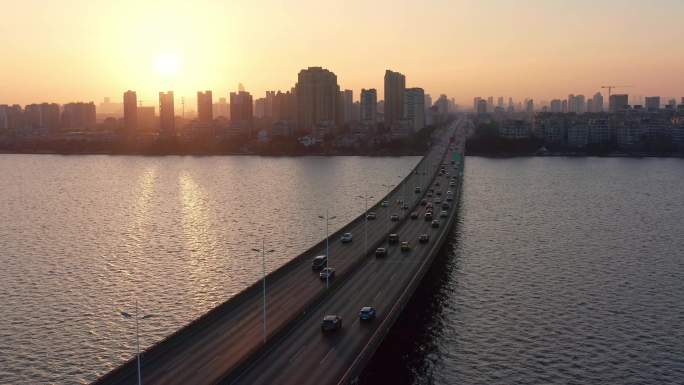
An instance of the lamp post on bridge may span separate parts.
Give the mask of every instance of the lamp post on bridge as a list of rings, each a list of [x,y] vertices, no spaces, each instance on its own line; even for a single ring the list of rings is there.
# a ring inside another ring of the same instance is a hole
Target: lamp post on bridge
[[[373,197],[374,196],[364,195],[366,196],[362,195],[357,196],[358,198],[363,199],[364,199],[365,204],[364,217],[365,218],[364,225],[364,249],[367,254],[368,250],[368,247],[367,249],[368,241],[367,231],[368,219],[368,199],[372,199]]]
[[[326,221],[326,268],[328,267],[329,263],[330,256],[329,253],[329,221],[334,219],[338,217],[334,216],[330,217],[329,213],[327,208],[325,216],[319,215],[318,218],[323,219]],[[326,277],[326,289],[330,288],[329,287],[329,271]]]
[[[136,338],[136,345],[137,367],[137,375],[138,385],[142,385],[141,376],[141,363],[140,352],[139,329],[139,320],[144,320],[152,317],[155,315],[149,314],[140,317],[138,313],[138,302],[136,298],[135,303],[135,313],[131,314],[123,311],[120,312],[121,316],[126,319],[135,318]]]
[[[390,206],[388,203],[388,206],[386,208],[386,216],[387,228],[387,232],[389,235],[390,223]],[[387,193],[386,197],[389,203],[390,199],[389,194],[391,186],[392,187],[394,186],[390,184],[382,184],[382,186],[387,188]]]
[[[265,345],[267,339],[266,326],[266,276],[265,253],[271,253],[275,251],[274,249],[269,250],[265,250],[265,245],[264,247],[265,242],[262,237],[262,242],[261,249],[256,248],[252,248],[252,250],[261,254],[262,260],[262,280],[263,296],[262,294],[263,300],[262,312],[263,328],[263,342]]]

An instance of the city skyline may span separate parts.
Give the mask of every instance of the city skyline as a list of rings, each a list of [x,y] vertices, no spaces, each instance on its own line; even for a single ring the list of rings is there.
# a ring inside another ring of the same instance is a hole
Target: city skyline
[[[468,105],[474,95],[509,95],[517,99],[551,100],[567,93],[569,88],[589,96],[605,84],[631,84],[630,94],[679,97],[684,87],[684,74],[677,70],[684,61],[682,50],[673,50],[684,30],[676,15],[684,11],[684,4],[668,0],[655,7],[644,2],[611,0],[598,3],[578,1],[572,3],[527,1],[528,5],[509,1],[443,3],[378,2],[369,5],[356,1],[323,4],[310,1],[284,4],[271,1],[261,5],[172,2],[139,4],[129,1],[114,3],[73,1],[65,6],[32,0],[4,8],[6,22],[0,28],[6,55],[16,59],[4,62],[0,85],[0,103],[30,104],[49,100],[61,103],[119,95],[121,90],[136,89],[140,100],[149,105],[160,90],[174,90],[176,95],[192,96],[199,90],[213,90],[216,95],[227,95],[240,80],[257,96],[271,89],[288,90],[296,81],[296,72],[306,66],[320,66],[336,72],[340,88],[356,90],[376,88],[379,101],[384,99],[381,75],[387,67],[412,76],[407,87],[421,86],[427,94],[454,96],[458,104]],[[331,29],[324,27],[331,14],[344,22]],[[79,9],[87,17],[75,19]]]

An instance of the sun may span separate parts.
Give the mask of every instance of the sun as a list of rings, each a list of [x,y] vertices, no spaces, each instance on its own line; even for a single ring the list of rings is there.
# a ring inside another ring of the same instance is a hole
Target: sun
[[[164,75],[169,76],[177,74],[180,68],[180,63],[177,55],[171,54],[163,54],[156,57],[154,65],[156,70],[160,75]]]

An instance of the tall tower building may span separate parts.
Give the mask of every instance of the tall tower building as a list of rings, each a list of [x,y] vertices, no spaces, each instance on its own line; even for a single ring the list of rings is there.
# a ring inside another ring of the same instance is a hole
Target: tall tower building
[[[340,89],[338,84],[336,75],[332,72],[321,67],[309,67],[300,71],[298,75],[298,81],[295,86],[295,91],[297,107],[297,124],[300,129],[313,132],[317,126],[333,127],[343,113],[340,109]]]
[[[376,123],[377,119],[377,93],[376,89],[361,89],[360,102],[361,116],[360,118],[362,122],[372,123]]]
[[[421,88],[409,88],[405,90],[405,105],[404,109],[406,118],[411,122],[411,127],[414,133],[422,130],[425,126],[425,103],[424,105],[425,97],[424,90]]]
[[[231,91],[230,95],[230,113],[231,125],[234,127],[247,128],[251,127],[253,116],[253,99],[251,93],[241,90],[236,93]]]
[[[593,108],[594,112],[600,113],[604,111],[604,100],[602,94],[598,91],[593,97]]]
[[[609,112],[614,113],[626,110],[629,104],[628,99],[629,99],[627,94],[614,94],[610,96],[609,105]]]
[[[198,91],[197,94],[197,103],[198,121],[202,123],[211,123],[213,120],[213,110],[212,91],[208,90],[204,92]]]
[[[660,107],[660,98],[659,96],[656,96],[652,97],[646,97],[645,100],[645,107],[647,110],[654,111],[658,110]]]
[[[384,120],[386,124],[391,127],[399,124],[399,121],[403,118],[404,114],[403,107],[404,109],[405,83],[405,77],[402,73],[386,70],[384,80],[384,99],[385,103],[384,112]]]
[[[174,100],[174,96],[173,91],[169,91],[165,93],[160,91],[159,95],[159,100],[160,108],[159,106],[160,126],[160,134],[167,136],[175,136],[175,123]]]
[[[426,109],[430,109],[431,108],[433,103],[432,102],[432,98],[430,94],[425,94],[425,107]]]
[[[128,90],[123,94],[124,120],[124,127],[126,132],[131,133],[135,132],[138,126],[138,118],[137,114],[138,110],[137,99],[137,95],[135,91]]]

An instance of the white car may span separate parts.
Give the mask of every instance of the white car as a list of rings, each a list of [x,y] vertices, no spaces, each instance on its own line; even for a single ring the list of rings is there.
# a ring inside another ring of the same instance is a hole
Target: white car
[[[440,214],[440,218],[441,217],[443,218],[448,217],[448,212],[444,210],[442,210]]]
[[[381,206],[383,207],[387,207],[388,205],[388,201],[384,200],[383,202],[382,200]]]
[[[326,267],[319,273],[320,279],[324,280],[328,279],[332,279],[335,275],[335,269],[330,267]]]
[[[344,233],[341,237],[341,242],[343,243],[347,243],[352,242],[353,238],[353,237],[352,233],[348,232],[346,233]]]

